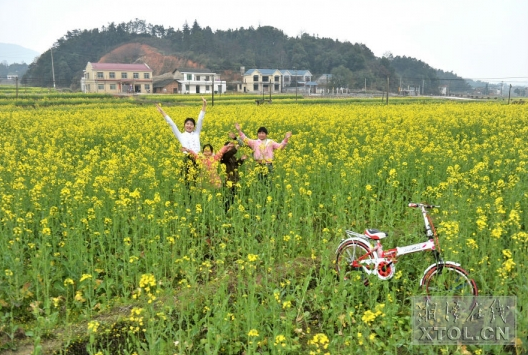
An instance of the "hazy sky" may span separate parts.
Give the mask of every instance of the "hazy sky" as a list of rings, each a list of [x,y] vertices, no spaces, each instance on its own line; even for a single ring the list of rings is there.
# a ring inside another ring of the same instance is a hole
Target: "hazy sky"
[[[263,26],[274,26],[289,36],[297,36],[303,33],[357,43],[364,43],[378,57],[389,51],[395,56],[407,56],[419,59],[435,68],[453,72],[463,77],[489,81],[528,82],[528,0],[302,0],[267,0],[263,1],[233,0],[199,0],[195,1],[163,0],[128,0],[124,1],[96,0],[85,1],[73,0],[0,0],[2,15],[0,22],[0,42],[17,44],[43,53],[70,30],[100,28],[112,22],[116,24],[136,19],[144,20],[148,23],[181,29],[186,21],[191,27],[195,19],[201,27],[210,27],[212,31]]]

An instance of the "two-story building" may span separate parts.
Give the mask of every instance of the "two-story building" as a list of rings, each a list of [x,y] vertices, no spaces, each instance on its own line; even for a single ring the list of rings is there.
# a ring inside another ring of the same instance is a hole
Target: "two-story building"
[[[250,69],[243,74],[242,82],[238,84],[238,91],[249,93],[274,93],[298,91],[308,93],[314,91],[317,84],[316,82],[312,81],[312,73],[308,70],[286,69]]]
[[[238,84],[238,91],[246,93],[278,93],[282,92],[283,82],[283,76],[280,70],[276,69],[250,69],[243,74],[242,82]]]
[[[200,94],[210,93],[214,92],[220,94],[226,92],[226,82],[221,80],[220,76],[208,69],[192,68],[182,68],[173,70],[173,77],[178,83],[178,90],[180,93],[189,94],[193,93]]]
[[[290,92],[294,91],[299,91],[305,93],[316,92],[317,82],[312,81],[313,74],[308,70],[292,69],[282,70],[289,75],[289,85],[286,85],[286,91]]]
[[[154,93],[161,93],[184,94],[205,94],[214,92],[220,94],[226,92],[226,81],[221,80],[220,75],[217,74],[208,69],[202,68],[180,68],[174,70],[170,73],[163,74],[154,78]]]
[[[84,93],[150,93],[152,89],[152,70],[148,65],[143,63],[139,64],[105,63],[94,63],[88,62],[81,82],[81,88]]]

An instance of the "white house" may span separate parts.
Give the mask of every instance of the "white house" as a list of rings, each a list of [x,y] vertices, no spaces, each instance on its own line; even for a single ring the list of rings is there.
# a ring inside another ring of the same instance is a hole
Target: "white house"
[[[175,93],[190,94],[204,94],[213,92],[220,94],[226,92],[226,81],[221,80],[220,75],[213,72],[208,69],[192,68],[182,68],[180,69],[175,69],[172,73],[173,78],[177,83],[177,88],[171,90]]]

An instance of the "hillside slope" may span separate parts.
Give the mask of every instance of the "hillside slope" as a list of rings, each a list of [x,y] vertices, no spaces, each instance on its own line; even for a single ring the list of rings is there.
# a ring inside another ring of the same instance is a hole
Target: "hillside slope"
[[[101,57],[98,62],[105,63],[146,63],[153,71],[154,76],[160,75],[164,73],[170,72],[177,68],[203,68],[203,65],[186,58],[182,58],[172,55],[163,55],[155,48],[146,44],[136,43],[128,43],[123,45],[122,45]]]

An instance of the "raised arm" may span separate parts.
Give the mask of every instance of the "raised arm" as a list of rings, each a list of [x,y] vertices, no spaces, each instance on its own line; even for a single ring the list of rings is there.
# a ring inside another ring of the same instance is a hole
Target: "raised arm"
[[[253,149],[255,148],[257,140],[254,140],[247,137],[241,130],[241,128],[239,124],[237,123],[235,123],[235,127],[237,130],[240,137],[246,145]]]
[[[232,143],[228,143],[230,144],[225,145],[215,154],[214,159],[218,161],[219,160],[220,160],[225,153],[235,145]]]
[[[281,143],[274,142],[273,145],[273,149],[283,149],[288,143],[289,138],[292,136],[292,132],[287,132],[285,135],[285,137]]]
[[[176,137],[180,142],[182,144],[183,144],[181,138],[181,133],[174,122],[172,120],[158,104],[156,104],[156,107],[157,109],[164,118],[166,122],[170,125],[171,129]]]
[[[231,132],[229,132],[228,136],[229,134],[230,139],[235,140],[237,141],[240,147],[244,146],[244,143],[241,137],[237,137],[235,133]]]
[[[196,133],[200,134],[202,128],[203,122],[205,116],[207,103],[206,99],[203,96],[202,98],[202,102],[203,102],[201,111],[200,111],[196,125],[195,130]]]

